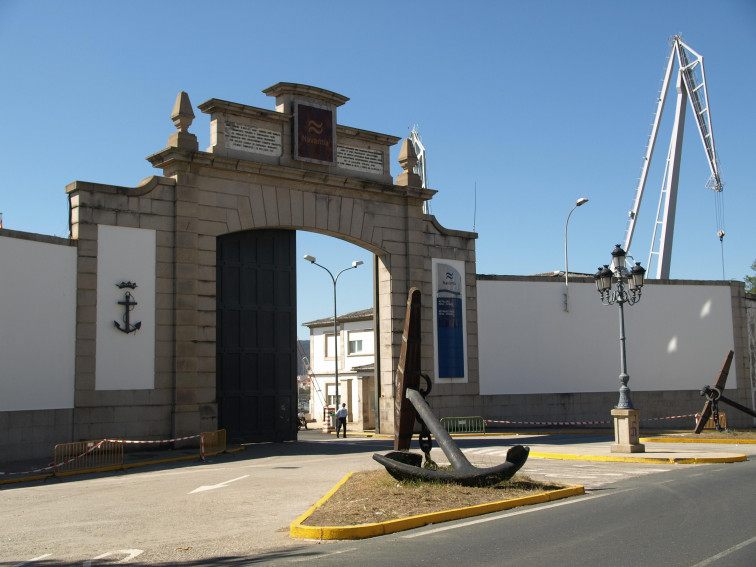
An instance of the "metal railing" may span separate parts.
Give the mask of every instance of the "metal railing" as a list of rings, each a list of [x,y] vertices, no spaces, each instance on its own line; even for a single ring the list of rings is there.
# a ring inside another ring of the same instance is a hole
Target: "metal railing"
[[[54,474],[64,474],[86,471],[103,471],[119,469],[123,467],[123,444],[104,440],[88,441],[60,444],[54,447]]]
[[[200,457],[216,455],[225,452],[227,448],[225,428],[217,431],[205,432],[190,437],[152,441],[137,441],[110,439],[59,444],[55,446],[53,462],[50,467],[54,475],[63,475],[91,471],[96,472],[115,470],[124,468],[124,444],[135,445],[146,444],[151,445],[176,442],[200,437]]]
[[[719,412],[718,415],[719,426],[722,428],[727,428],[726,414],[723,412]],[[706,423],[702,429],[707,430],[716,429],[716,424],[714,420],[713,416],[711,416]],[[701,415],[697,413],[695,416],[696,425],[698,425]]]
[[[203,432],[201,435],[201,457],[216,455],[226,451],[226,432],[225,428],[220,430],[211,432]]]
[[[485,433],[485,420],[479,416],[474,416],[470,417],[449,417],[441,418],[441,423],[449,434],[476,433]]]

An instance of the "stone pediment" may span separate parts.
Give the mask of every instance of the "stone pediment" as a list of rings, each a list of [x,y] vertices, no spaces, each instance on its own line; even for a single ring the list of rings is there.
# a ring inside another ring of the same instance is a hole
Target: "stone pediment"
[[[208,100],[197,107],[211,117],[210,146],[206,152],[225,157],[253,162],[293,167],[384,183],[394,183],[390,171],[390,148],[401,140],[397,137],[337,124],[337,109],[350,99],[336,93],[315,87],[290,83],[279,83],[262,91],[277,98],[275,111],[217,99]]]

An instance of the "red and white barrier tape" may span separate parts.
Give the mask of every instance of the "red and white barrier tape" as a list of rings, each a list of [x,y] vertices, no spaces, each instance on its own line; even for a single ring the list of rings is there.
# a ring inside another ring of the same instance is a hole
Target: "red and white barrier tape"
[[[670,416],[666,417],[650,418],[641,419],[641,421],[654,421],[659,420],[674,419],[691,417],[695,417],[695,414],[685,414],[687,415]]]
[[[168,443],[193,439],[197,438],[201,438],[201,457],[204,458],[204,437],[201,433],[196,435],[164,440],[155,440],[141,441],[113,439],[103,439],[83,453],[64,462],[37,469],[20,472],[0,472],[0,477],[5,476],[33,474],[47,472],[62,467],[87,455],[102,446],[102,444],[107,442],[111,443],[132,444],[155,444]]]
[[[99,448],[106,440],[102,440],[80,455],[71,458],[64,462],[50,465],[42,468],[29,471],[19,472],[0,472],[0,476],[21,475],[28,474],[41,473],[65,466],[85,456]]]
[[[521,421],[499,420],[484,420],[486,424],[493,423],[519,424],[532,425],[583,425],[606,424],[612,423],[609,421],[581,421],[559,422],[537,421]]]
[[[110,439],[105,439],[104,442],[118,443],[127,444],[157,444],[168,443],[187,440],[201,437],[201,434],[183,437],[164,440],[150,440],[144,441],[132,440]]]
[[[560,422],[538,421],[521,421],[499,420],[484,420],[486,424],[493,423],[499,423],[527,425],[558,425],[562,426],[567,425],[588,425],[609,424],[614,422],[612,421],[570,421]],[[695,414],[685,414],[687,415],[670,416],[666,417],[650,418],[641,419],[641,421],[653,421],[671,419],[675,419],[691,417],[695,417]]]

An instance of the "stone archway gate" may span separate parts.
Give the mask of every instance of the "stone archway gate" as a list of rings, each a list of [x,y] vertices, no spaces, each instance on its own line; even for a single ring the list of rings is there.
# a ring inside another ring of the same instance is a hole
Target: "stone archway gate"
[[[434,397],[478,394],[476,288],[474,247],[475,233],[446,230],[432,216],[423,214],[423,204],[436,193],[423,187],[412,169],[417,161],[412,145],[405,139],[398,159],[403,170],[394,182],[389,170],[389,149],[401,139],[337,124],[337,109],[349,99],[327,90],[299,84],[279,83],[263,91],[276,99],[275,111],[214,99],[197,107],[211,118],[211,147],[200,152],[196,136],[188,131],[195,116],[187,94],[180,92],[171,116],[177,131],[170,136],[166,148],[146,158],[163,173],[130,188],[77,181],[69,185],[71,237],[78,242],[77,334],[74,425],[74,439],[125,436],[147,438],[188,435],[217,428],[216,374],[217,242],[224,235],[262,229],[305,230],[333,236],[363,247],[374,253],[376,353],[380,431],[393,431],[394,374],[399,355],[407,292],[413,285],[423,292],[423,366],[434,379]],[[437,376],[432,321],[439,315],[432,307],[433,291],[440,289],[445,261],[456,266],[454,305],[464,306],[465,375]],[[126,314],[141,327],[133,333],[124,332]]]

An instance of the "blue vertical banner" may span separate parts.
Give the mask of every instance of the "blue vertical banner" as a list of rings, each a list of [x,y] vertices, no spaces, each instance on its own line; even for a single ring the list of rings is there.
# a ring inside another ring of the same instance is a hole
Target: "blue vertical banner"
[[[467,354],[466,333],[465,268],[464,262],[449,260],[433,259],[433,297],[435,364],[436,379],[467,382]]]

